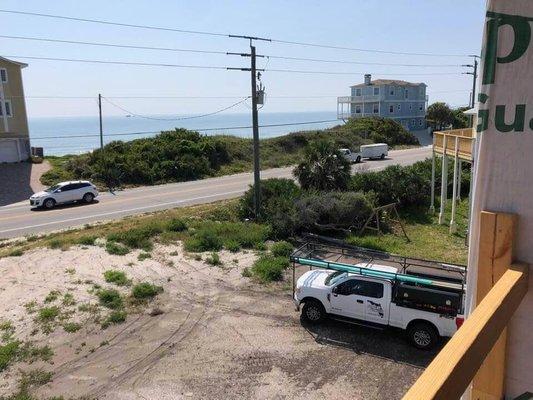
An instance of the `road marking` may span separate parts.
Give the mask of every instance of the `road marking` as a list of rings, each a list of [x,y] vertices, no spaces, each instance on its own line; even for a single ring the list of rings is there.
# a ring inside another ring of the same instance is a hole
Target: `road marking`
[[[221,196],[236,194],[241,194],[246,190],[242,190],[234,191],[198,197],[179,200],[171,202],[155,204],[150,206],[138,207],[125,210],[120,210],[81,217],[72,218],[63,220],[58,220],[50,222],[14,228],[0,231],[0,233],[4,233],[27,229],[63,223],[82,220],[86,219],[97,218],[105,216],[134,211],[138,211],[163,206],[174,205],[190,201],[194,201],[199,200]]]

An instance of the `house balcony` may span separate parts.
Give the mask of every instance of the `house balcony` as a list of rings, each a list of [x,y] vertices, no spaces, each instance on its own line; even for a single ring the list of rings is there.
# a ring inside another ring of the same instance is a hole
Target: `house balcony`
[[[362,103],[377,102],[381,100],[381,96],[379,95],[362,95],[360,96],[342,96],[337,98],[337,102],[340,103],[346,103],[350,104],[355,103]]]
[[[459,129],[442,131],[433,131],[433,149],[437,154],[441,155],[454,156],[457,151],[458,158],[470,162],[473,158],[473,148],[475,140],[475,130],[472,128],[467,128],[463,129]]]

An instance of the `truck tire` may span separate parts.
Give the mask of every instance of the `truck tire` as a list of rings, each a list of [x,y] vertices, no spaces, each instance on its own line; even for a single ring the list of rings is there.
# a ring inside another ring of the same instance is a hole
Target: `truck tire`
[[[302,316],[305,321],[315,324],[320,322],[324,319],[326,314],[323,305],[318,301],[314,300],[310,300],[304,303],[302,310]]]
[[[413,346],[419,349],[425,350],[429,350],[434,347],[437,343],[439,338],[437,333],[435,329],[431,324],[423,322],[418,322],[413,324],[408,328],[407,332],[409,340]]]
[[[360,163],[361,161],[361,157],[359,156],[357,156],[356,161],[356,163]]]
[[[381,154],[380,158],[381,160],[385,159],[385,154]]]

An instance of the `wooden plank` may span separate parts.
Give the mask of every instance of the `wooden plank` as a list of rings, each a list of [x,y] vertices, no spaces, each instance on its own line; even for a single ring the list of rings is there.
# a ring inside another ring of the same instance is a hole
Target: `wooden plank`
[[[406,400],[454,400],[460,398],[504,329],[527,292],[528,276],[528,266],[524,264],[515,264],[507,271],[485,297],[470,316],[423,373],[402,399]]]
[[[478,258],[478,273],[476,299],[478,305],[505,272],[512,261],[513,238],[517,219],[516,215],[483,211],[480,216],[480,236]],[[504,398],[504,390],[506,359],[506,345],[507,331],[505,328],[472,381],[472,400],[498,400]]]

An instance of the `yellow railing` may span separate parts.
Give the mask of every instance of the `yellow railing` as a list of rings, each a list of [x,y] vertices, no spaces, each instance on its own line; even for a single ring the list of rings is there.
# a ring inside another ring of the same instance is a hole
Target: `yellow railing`
[[[474,139],[474,130],[470,127],[465,129],[460,129],[444,131],[437,131],[433,132],[433,148],[436,153],[441,154],[445,153],[449,156],[454,156],[457,147],[458,153],[458,157],[464,160],[471,161],[472,159],[472,155]]]
[[[458,400],[465,391],[510,320],[528,289],[527,284],[528,265],[515,264],[508,269],[483,299],[463,325],[450,340],[406,394],[403,400]]]

